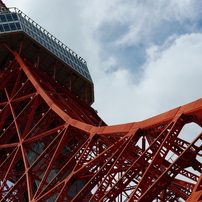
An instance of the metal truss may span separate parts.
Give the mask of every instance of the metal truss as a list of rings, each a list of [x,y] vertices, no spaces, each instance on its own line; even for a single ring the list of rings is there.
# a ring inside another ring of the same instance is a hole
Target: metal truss
[[[10,54],[0,68],[0,142],[0,201],[27,201],[34,202],[55,201],[59,202],[70,201],[74,202],[87,201],[136,201],[140,202],[159,201],[187,201],[191,202],[202,201],[202,165],[201,161],[202,153],[202,134],[185,134],[194,137],[192,141],[186,141],[179,136],[185,125],[192,123],[202,126],[202,99],[174,109],[149,119],[140,122],[111,126],[107,126],[97,115],[94,109],[56,81],[17,52],[4,45],[10,50]]]

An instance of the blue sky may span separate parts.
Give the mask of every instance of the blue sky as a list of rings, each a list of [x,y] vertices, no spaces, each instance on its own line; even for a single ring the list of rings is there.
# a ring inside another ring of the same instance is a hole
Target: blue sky
[[[158,0],[130,0],[126,1],[116,0],[87,0],[83,1],[75,0],[50,0],[36,1],[28,0],[25,1],[21,0],[3,0],[9,7],[17,7],[37,22],[81,56],[86,60],[94,82],[95,88],[95,102],[93,106],[99,113],[103,120],[110,125],[115,124],[139,121],[195,100],[202,97],[202,92],[200,87],[202,86],[202,17],[202,1],[198,0],[172,0],[168,1]]]

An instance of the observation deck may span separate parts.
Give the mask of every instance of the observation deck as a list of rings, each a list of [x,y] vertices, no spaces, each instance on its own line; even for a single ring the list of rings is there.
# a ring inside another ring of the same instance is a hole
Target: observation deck
[[[50,75],[58,82],[59,82],[79,97],[84,100],[90,104],[94,103],[94,88],[93,84],[92,79],[89,72],[86,61],[65,45],[60,41],[17,8],[10,8],[8,9],[1,9],[0,14],[0,67],[7,57],[8,57],[9,53],[8,49],[6,48],[4,44],[10,47],[10,48],[19,52],[21,56],[28,60],[37,67],[41,68],[45,72]]]

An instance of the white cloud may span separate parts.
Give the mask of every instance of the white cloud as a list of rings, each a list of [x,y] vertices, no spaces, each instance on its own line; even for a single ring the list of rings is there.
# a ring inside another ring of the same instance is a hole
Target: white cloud
[[[201,4],[194,1],[186,0],[188,1],[165,1],[157,0],[155,1],[143,1],[143,3],[138,3],[135,1],[129,5],[128,3],[126,8],[118,9],[116,17],[114,19],[114,23],[120,14],[121,12],[121,16],[128,16],[121,19],[123,23],[128,23],[129,29],[127,33],[117,40],[117,45],[126,45],[130,46],[134,44],[134,45],[141,42],[145,43],[149,43],[152,37],[157,34],[157,38],[160,33],[164,31],[166,23],[170,27],[169,23],[174,21],[180,23],[187,19],[193,21],[200,13],[199,9]]]
[[[202,67],[202,62],[200,58],[202,54],[202,34],[187,34],[178,38],[171,47],[163,51],[161,58],[155,61],[150,61],[147,65],[145,71],[145,76],[144,80],[141,84],[141,86],[144,90],[144,86],[150,85],[150,89],[153,96],[157,96],[157,102],[161,103],[165,103],[165,108],[174,107],[174,105],[179,105],[184,104],[200,97],[200,87],[201,81],[200,76],[202,72],[201,65]]]
[[[106,122],[114,124],[119,123],[129,122],[142,120],[171,109],[195,100],[201,98],[201,91],[200,87],[202,83],[201,77],[202,73],[202,60],[200,59],[202,54],[202,34],[189,34],[178,37],[172,45],[158,54],[158,58],[154,57],[155,52],[151,52],[148,56],[148,62],[145,63],[143,76],[141,82],[137,85],[132,82],[132,77],[127,70],[122,71],[120,70],[107,76],[107,78],[103,78],[103,82],[98,83],[97,104],[94,105],[100,108],[99,113],[106,119]],[[157,52],[163,48],[161,47],[155,47]]]

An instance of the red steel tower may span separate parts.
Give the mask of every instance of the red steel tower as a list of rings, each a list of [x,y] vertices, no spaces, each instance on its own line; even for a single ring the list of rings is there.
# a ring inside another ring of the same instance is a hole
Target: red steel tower
[[[70,201],[74,202],[87,201],[135,201],[142,202],[157,201],[161,202],[182,201],[196,202],[202,201],[202,134],[184,134],[190,136],[194,136],[193,141],[186,141],[180,136],[183,128],[190,123],[194,123],[202,127],[202,98],[189,104],[174,109],[144,121],[108,127],[91,106],[94,100],[93,83],[85,61],[70,49],[18,9],[9,9],[0,1],[0,134],[0,201],[18,201],[43,202],[55,201],[59,202]]]

